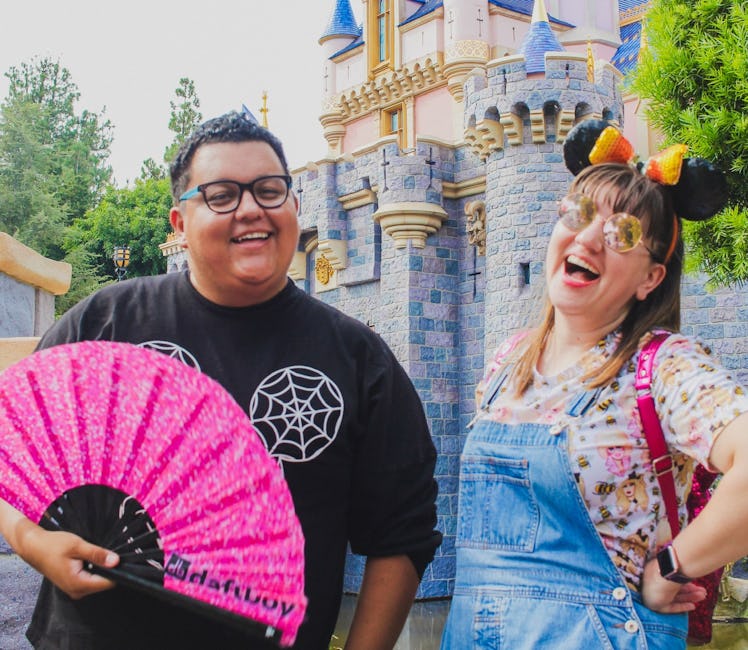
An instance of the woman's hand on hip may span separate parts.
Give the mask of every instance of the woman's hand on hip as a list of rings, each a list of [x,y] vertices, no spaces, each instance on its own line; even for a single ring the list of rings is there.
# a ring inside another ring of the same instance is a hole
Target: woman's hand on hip
[[[643,576],[641,593],[643,602],[646,607],[655,611],[668,614],[688,612],[694,610],[697,603],[706,598],[706,589],[693,583],[681,584],[667,580],[661,576],[657,559],[653,558],[646,563]]]

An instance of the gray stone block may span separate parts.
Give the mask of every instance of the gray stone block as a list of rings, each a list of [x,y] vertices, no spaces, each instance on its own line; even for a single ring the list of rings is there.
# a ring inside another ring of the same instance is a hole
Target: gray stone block
[[[32,287],[16,280],[3,273],[0,273],[0,337],[27,337],[34,336],[34,324],[36,297],[36,290]]]

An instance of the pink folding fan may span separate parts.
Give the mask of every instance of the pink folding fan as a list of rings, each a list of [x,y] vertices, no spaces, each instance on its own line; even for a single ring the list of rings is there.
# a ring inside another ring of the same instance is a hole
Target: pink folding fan
[[[197,371],[162,354],[127,344],[99,341],[63,345],[38,352],[0,374],[0,497],[45,528],[68,530],[120,554],[121,564],[104,575],[187,606],[240,623],[283,646],[292,645],[305,614],[303,538],[288,488],[280,470],[253,429],[246,414],[219,384]]]

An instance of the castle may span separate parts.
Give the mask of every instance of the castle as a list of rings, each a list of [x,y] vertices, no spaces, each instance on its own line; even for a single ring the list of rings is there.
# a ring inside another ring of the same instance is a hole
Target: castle
[[[571,179],[561,156],[563,139],[575,122],[596,116],[620,125],[642,157],[654,150],[657,139],[644,122],[640,99],[625,92],[625,75],[635,66],[642,43],[641,22],[649,3],[641,0],[364,0],[364,24],[357,25],[349,0],[331,0],[330,21],[321,37],[323,110],[320,119],[330,150],[325,158],[293,171],[294,187],[300,201],[301,241],[290,276],[308,292],[370,325],[387,341],[411,377],[423,401],[437,450],[438,514],[444,541],[419,590],[419,598],[449,596],[453,587],[459,457],[467,424],[474,413],[474,391],[487,357],[500,341],[528,322],[542,292],[544,250],[556,217],[556,207]],[[683,288],[684,332],[701,337],[744,382],[748,379],[748,293],[734,290],[705,291],[703,278],[687,278]],[[174,242],[164,246],[170,272],[186,264],[181,251]],[[345,589],[356,592],[361,569],[360,562],[351,556]]]

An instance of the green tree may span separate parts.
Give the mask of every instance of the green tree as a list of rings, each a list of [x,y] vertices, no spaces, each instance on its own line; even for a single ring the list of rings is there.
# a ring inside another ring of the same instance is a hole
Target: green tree
[[[726,172],[730,193],[729,207],[715,218],[701,223],[685,222],[685,232],[690,258],[688,268],[705,270],[715,284],[741,283],[748,279],[748,6],[744,0],[654,0],[646,19],[645,34],[650,47],[645,50],[632,83],[633,90],[649,101],[648,117],[653,125],[664,133],[669,142],[681,142],[689,145],[689,155],[703,157],[714,161]]]
[[[133,187],[120,189],[110,186],[97,206],[75,221],[68,234],[65,246],[70,251],[86,251],[97,276],[112,278],[114,273],[112,257],[115,246],[128,245],[132,251],[128,268],[128,276],[155,275],[166,271],[166,263],[158,245],[165,242],[170,229],[168,214],[172,204],[168,179],[151,178],[146,180],[138,179]]]
[[[167,177],[167,170],[165,166],[158,163],[152,158],[149,158],[142,162],[139,179],[144,180],[162,179]]]
[[[199,110],[200,104],[193,81],[186,77],[179,79],[179,84],[175,90],[176,101],[170,100],[170,106],[171,112],[168,127],[175,135],[174,140],[164,152],[164,161],[167,165],[171,163],[179,147],[202,121],[203,117]]]
[[[0,227],[43,254],[59,259],[60,253],[58,228],[66,226],[96,203],[112,174],[107,162],[111,140],[111,124],[101,116],[86,110],[78,113],[75,108],[79,93],[66,68],[48,58],[42,58],[10,68],[6,75],[9,81],[8,95],[0,107]],[[53,226],[48,234],[39,226],[46,220]]]
[[[111,176],[111,170],[107,164],[112,128],[110,122],[101,115],[85,110],[77,111],[79,92],[68,70],[51,58],[40,58],[12,67],[5,74],[9,82],[8,94],[0,106],[0,228],[45,256],[74,264],[71,291],[58,302],[58,312],[73,297],[86,295],[101,284],[87,253],[65,248],[70,223],[96,204]]]

